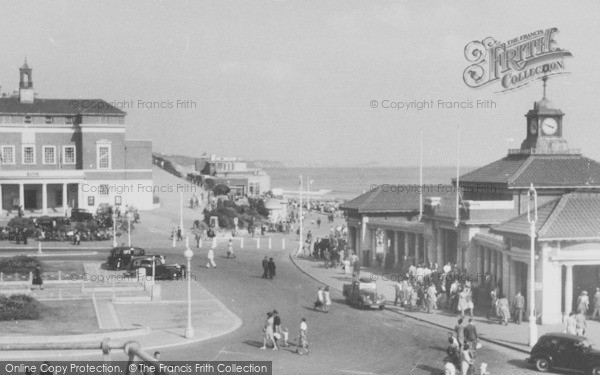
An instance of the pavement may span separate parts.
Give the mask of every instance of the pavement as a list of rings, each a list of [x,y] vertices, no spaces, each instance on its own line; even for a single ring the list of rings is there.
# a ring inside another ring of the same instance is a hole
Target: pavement
[[[360,278],[368,278],[376,282],[379,292],[383,293],[387,301],[386,309],[410,318],[452,331],[461,314],[455,314],[446,310],[436,310],[432,315],[420,310],[411,312],[401,307],[394,306],[395,292],[395,280],[400,276],[392,271],[371,267],[361,267]],[[498,319],[489,319],[485,316],[476,315],[472,318],[478,329],[479,336],[482,340],[499,345],[525,353],[529,353],[530,349],[528,345],[529,331],[529,324],[526,320],[520,325],[509,322],[508,326],[501,325]],[[350,275],[345,275],[343,270],[339,268],[325,268],[323,261],[295,258],[295,251],[290,252],[290,258],[297,267],[312,278],[341,292],[344,283],[349,283],[352,279]],[[600,343],[600,322],[594,321],[588,321],[586,336],[594,342]],[[537,325],[538,337],[546,333],[563,331],[563,324],[555,325]]]

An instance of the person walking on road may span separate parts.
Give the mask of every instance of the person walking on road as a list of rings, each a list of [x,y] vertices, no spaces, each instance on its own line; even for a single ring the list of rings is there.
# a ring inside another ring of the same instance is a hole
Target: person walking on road
[[[324,303],[323,307],[325,308],[322,310],[326,313],[328,313],[330,309],[331,303],[330,293],[329,290],[329,286],[326,286],[323,291],[323,297]]]
[[[525,300],[520,291],[519,290],[513,300],[513,308],[515,312],[515,323],[520,325],[522,321],[522,317],[525,304]]]
[[[305,318],[301,318],[301,321],[298,342],[298,346],[296,352],[297,353],[301,355],[306,354],[308,354],[308,348],[307,333],[308,329],[307,325],[306,320]]]
[[[323,311],[324,311],[324,301],[323,288],[321,287],[319,287],[317,293],[317,299],[315,302],[314,307],[315,311],[318,307],[319,308]]]
[[[463,318],[459,318],[461,319],[458,319],[458,323],[455,327],[454,329],[456,334],[456,340],[458,341],[459,347],[460,348],[464,347],[465,336],[465,328],[462,324],[463,322]]]
[[[564,334],[565,333],[576,335],[577,333],[575,316],[575,312],[573,310],[569,315],[569,316],[565,318]]]
[[[510,312],[508,300],[505,294],[502,294],[499,300],[498,301],[498,309],[500,316],[501,320],[500,324],[507,325],[510,317]]]
[[[465,344],[462,351],[461,356],[462,361],[461,366],[461,371],[462,375],[467,375],[469,374],[469,370],[472,365],[474,365],[474,359],[470,349],[470,346],[467,344]]]
[[[268,277],[268,269],[269,261],[268,256],[265,256],[263,260],[262,261],[263,274],[261,278],[267,279]]]
[[[576,330],[576,334],[579,336],[583,336],[585,335],[586,327],[587,327],[586,318],[584,313],[580,311],[579,313],[575,315]]]
[[[594,309],[592,313],[591,317],[592,321],[597,315],[600,321],[600,288],[596,288],[596,292],[594,296]]]
[[[589,299],[587,291],[583,290],[578,298],[577,305],[577,311],[585,316],[589,307]]]
[[[478,335],[476,326],[475,326],[472,318],[469,318],[468,324],[464,329],[464,341],[466,346],[467,344],[471,347],[474,352],[477,347],[478,340]]]
[[[268,278],[271,279],[276,275],[276,266],[273,260],[273,258],[269,258],[268,267]]]
[[[266,350],[266,345],[268,341],[272,342],[273,346],[273,350],[278,350],[275,340],[273,328],[274,324],[274,318],[272,313],[268,311],[267,316],[267,320],[263,329],[264,333],[262,350]]]
[[[490,292],[490,308],[488,311],[487,315],[487,319],[491,319],[492,313],[493,315],[494,316],[498,316],[498,298],[499,300],[498,292],[498,288],[496,285]]]
[[[227,258],[236,258],[236,256],[233,251],[233,241],[231,238],[228,243]]]
[[[208,252],[207,256],[208,260],[206,267],[209,268],[210,268],[212,264],[213,269],[214,268],[216,268],[216,265],[214,259],[214,249],[211,247],[208,251]]]

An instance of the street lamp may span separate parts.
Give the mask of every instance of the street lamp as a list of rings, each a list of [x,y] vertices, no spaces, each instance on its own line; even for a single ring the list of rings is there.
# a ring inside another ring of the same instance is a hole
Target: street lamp
[[[185,331],[185,336],[188,340],[194,337],[194,331],[192,326],[191,313],[191,260],[193,255],[193,251],[189,248],[189,235],[186,239],[186,249],[184,252],[184,256],[187,261],[186,276],[187,280],[188,302],[188,323],[187,327]]]
[[[530,238],[531,242],[530,263],[530,285],[529,308],[530,313],[529,316],[529,345],[531,349],[537,343],[537,327],[535,315],[535,274],[534,276],[535,268],[535,226],[538,219],[537,206],[537,193],[533,186],[532,182],[531,184],[528,193],[527,219],[530,224]],[[533,218],[531,215],[530,206],[532,199],[534,206],[534,213]]]
[[[113,211],[113,248],[117,247],[116,232],[116,215]]]
[[[128,231],[128,246],[131,247],[131,223],[130,218],[127,214]]]
[[[180,224],[181,232],[182,236],[184,234],[183,221],[183,195],[181,190],[180,192]]]

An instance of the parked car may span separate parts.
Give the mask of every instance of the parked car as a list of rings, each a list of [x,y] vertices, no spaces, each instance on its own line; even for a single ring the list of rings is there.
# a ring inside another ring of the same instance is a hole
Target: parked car
[[[107,269],[120,270],[128,269],[130,261],[133,257],[145,255],[145,251],[143,248],[135,247],[116,247],[112,249],[108,257],[107,264]]]
[[[600,351],[593,348],[591,342],[586,337],[562,333],[549,333],[540,337],[531,351],[530,357],[526,359],[528,364],[533,364],[539,372],[544,372],[556,369],[581,372],[587,374],[600,375]]]
[[[378,308],[383,311],[386,303],[386,300],[383,294],[378,293],[376,283],[366,278],[361,278],[360,280],[354,281],[350,284],[343,284],[343,294],[348,304],[356,306],[361,309],[367,308]]]
[[[185,266],[181,266],[177,263],[173,264],[163,264],[164,257],[158,256],[142,256],[138,257],[134,257],[130,262],[128,269],[125,273],[125,277],[136,277],[139,268],[144,268],[147,276],[152,276],[152,263],[154,258],[155,280],[179,280],[185,276]]]
[[[77,222],[81,222],[94,220],[94,216],[85,209],[77,208],[73,208],[71,211],[71,218],[70,216],[71,221]]]

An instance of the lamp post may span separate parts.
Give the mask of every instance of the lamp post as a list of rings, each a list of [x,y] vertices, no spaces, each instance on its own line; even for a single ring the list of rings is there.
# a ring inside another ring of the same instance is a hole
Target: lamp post
[[[533,186],[532,182],[528,192],[528,198],[527,217],[530,224],[530,238],[531,242],[530,263],[530,279],[529,312],[529,345],[532,349],[537,341],[537,327],[535,315],[535,274],[534,276],[535,268],[535,226],[538,219],[537,206],[537,193]],[[534,210],[534,216],[531,215],[530,206],[532,200],[533,200]]]
[[[180,191],[180,224],[181,232],[182,236],[184,234],[183,219],[183,198],[182,191]]]
[[[129,216],[127,216],[128,230],[128,246],[131,247],[131,222]]]
[[[116,232],[116,214],[113,212],[113,247],[117,247]]]
[[[191,272],[190,274],[191,268],[191,260],[193,255],[193,251],[189,248],[189,236],[186,239],[186,249],[184,252],[184,256],[187,261],[186,275],[187,281],[188,305],[188,323],[185,332],[185,338],[190,339],[194,337],[194,330],[192,326],[191,313]]]

